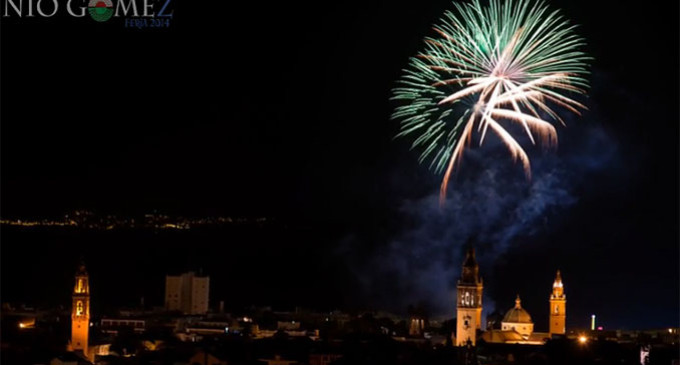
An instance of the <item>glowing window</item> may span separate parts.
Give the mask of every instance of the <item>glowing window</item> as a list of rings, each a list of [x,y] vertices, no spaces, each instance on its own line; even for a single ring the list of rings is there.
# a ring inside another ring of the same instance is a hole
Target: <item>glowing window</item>
[[[78,301],[76,307],[76,315],[78,315],[78,316],[83,314],[83,303],[82,301]]]

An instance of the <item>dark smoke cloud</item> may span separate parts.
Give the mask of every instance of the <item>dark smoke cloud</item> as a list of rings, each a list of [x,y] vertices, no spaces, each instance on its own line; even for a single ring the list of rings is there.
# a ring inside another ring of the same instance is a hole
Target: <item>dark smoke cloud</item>
[[[508,250],[521,246],[520,237],[525,238],[550,229],[556,217],[578,203],[580,191],[590,173],[611,165],[617,158],[617,145],[599,125],[584,126],[581,121],[580,128],[566,133],[568,148],[542,153],[530,149],[536,156],[532,156],[532,180],[526,181],[519,165],[510,163],[506,152],[498,141],[489,141],[481,148],[474,148],[467,153],[463,167],[452,183],[447,202],[443,209],[438,204],[438,192],[416,199],[402,201],[400,211],[404,224],[390,241],[379,247],[367,262],[354,265],[353,270],[363,283],[365,296],[377,306],[401,312],[409,305],[423,303],[433,316],[453,317],[456,280],[459,276],[464,246],[469,242],[474,242],[479,263],[484,268],[489,268]],[[485,313],[491,313],[495,305],[485,289]],[[360,244],[357,237],[348,240]],[[482,272],[488,279],[492,272]]]

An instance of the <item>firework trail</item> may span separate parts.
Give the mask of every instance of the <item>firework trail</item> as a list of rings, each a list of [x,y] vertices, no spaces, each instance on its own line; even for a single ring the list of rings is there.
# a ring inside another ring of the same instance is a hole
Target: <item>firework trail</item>
[[[437,173],[444,173],[440,193],[440,204],[444,204],[449,179],[454,168],[460,161],[465,147],[471,143],[473,131],[478,131],[480,146],[489,130],[497,135],[509,150],[513,160],[520,160],[528,179],[531,175],[529,158],[522,147],[501,123],[506,122],[520,124],[533,144],[540,143],[548,147],[557,145],[557,133],[550,121],[564,122],[553,109],[557,106],[578,114],[585,106],[569,97],[570,94],[583,94],[588,86],[586,78],[588,56],[579,50],[585,43],[574,31],[575,26],[571,25],[556,11],[550,12],[543,2],[491,0],[488,6],[482,6],[479,0],[474,0],[469,4],[454,3],[457,12],[446,11],[440,25],[433,26],[436,37],[426,37],[424,50],[411,59],[391,97],[401,103],[391,117],[400,120],[400,131],[396,137],[415,136],[412,147],[422,149],[419,162],[431,159],[430,167]]]

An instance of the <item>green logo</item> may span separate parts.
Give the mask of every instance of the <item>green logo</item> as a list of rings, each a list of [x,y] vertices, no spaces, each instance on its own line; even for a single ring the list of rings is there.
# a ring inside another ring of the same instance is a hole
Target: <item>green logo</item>
[[[111,0],[90,0],[88,5],[88,9],[89,13],[94,20],[99,22],[103,22],[108,20],[112,17],[114,12],[113,7]]]

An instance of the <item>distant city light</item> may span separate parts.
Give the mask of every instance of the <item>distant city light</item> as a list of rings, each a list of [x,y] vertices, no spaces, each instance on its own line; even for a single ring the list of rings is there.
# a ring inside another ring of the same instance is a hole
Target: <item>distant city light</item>
[[[581,344],[585,344],[587,341],[587,337],[583,335],[579,336],[578,340]]]
[[[596,317],[593,313],[593,315],[591,315],[591,330],[595,330]]]
[[[602,331],[603,329],[603,327],[602,326],[598,326],[597,329],[598,331]]]
[[[89,211],[77,211],[72,214],[66,214],[62,219],[47,219],[49,218],[31,220],[21,219],[0,219],[0,225],[4,225],[30,227],[75,227],[89,229],[113,230],[120,228],[145,228],[179,230],[184,230],[204,226],[237,225],[260,225],[273,223],[272,219],[265,217],[256,217],[252,218],[240,217],[211,217],[213,216],[191,218],[170,216],[162,214],[145,214],[143,219],[139,220],[129,217],[121,217],[113,215],[97,215]]]
[[[28,319],[18,323],[18,327],[21,329],[25,329],[34,328],[35,326],[35,319]]]

